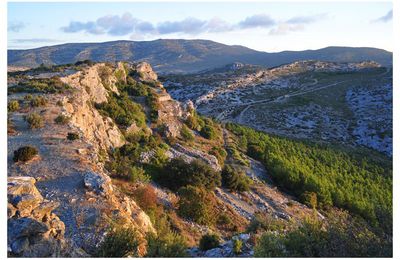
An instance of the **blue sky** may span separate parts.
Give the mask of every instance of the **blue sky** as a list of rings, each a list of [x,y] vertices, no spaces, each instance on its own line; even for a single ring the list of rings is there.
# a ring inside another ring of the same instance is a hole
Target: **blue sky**
[[[207,39],[231,45],[241,45],[258,50],[273,52],[287,50],[315,49],[330,46],[376,47],[392,51],[393,47],[392,24],[392,4],[388,2],[296,2],[286,3],[272,2],[198,3],[142,3],[136,2],[126,3],[81,3],[77,2],[71,3],[34,3],[8,2],[8,49],[24,49],[59,44],[69,42],[100,42],[118,40],[151,40],[163,38]]]

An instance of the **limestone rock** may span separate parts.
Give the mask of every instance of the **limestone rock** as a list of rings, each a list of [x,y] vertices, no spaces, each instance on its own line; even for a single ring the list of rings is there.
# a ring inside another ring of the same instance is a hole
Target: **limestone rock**
[[[151,65],[146,62],[141,62],[136,65],[136,69],[140,76],[142,80],[147,81],[157,81],[157,75],[153,70],[151,66]]]

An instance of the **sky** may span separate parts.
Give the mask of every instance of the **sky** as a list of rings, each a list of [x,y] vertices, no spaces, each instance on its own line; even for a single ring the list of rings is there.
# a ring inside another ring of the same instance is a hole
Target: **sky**
[[[287,50],[296,50],[317,49],[329,46],[373,47],[393,51],[392,18],[392,3],[387,2],[248,2],[210,2],[197,3],[193,2],[160,3],[152,2],[123,2],[119,3],[105,2],[73,2],[69,3],[45,2],[38,3],[8,2],[8,49],[26,49],[72,42],[99,42],[121,40],[148,41],[158,39],[206,39],[230,45],[241,45],[260,51],[275,52]]]

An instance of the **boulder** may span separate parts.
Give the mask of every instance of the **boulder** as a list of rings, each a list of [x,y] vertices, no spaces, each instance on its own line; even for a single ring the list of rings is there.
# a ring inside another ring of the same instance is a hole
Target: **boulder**
[[[50,228],[45,224],[34,219],[26,217],[22,218],[16,219],[12,219],[8,221],[8,238],[13,241],[17,238],[33,236],[38,234],[47,232]]]
[[[107,190],[111,188],[109,183],[106,177],[97,173],[89,172],[84,175],[84,185],[88,190],[93,191],[99,194],[104,194]]]
[[[140,76],[141,79],[145,81],[157,81],[157,75],[153,70],[150,64],[146,62],[141,62],[136,65],[136,70]]]

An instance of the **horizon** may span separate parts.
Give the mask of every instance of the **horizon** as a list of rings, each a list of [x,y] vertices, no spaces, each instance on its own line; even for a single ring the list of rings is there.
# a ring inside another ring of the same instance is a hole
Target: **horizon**
[[[146,40],[114,40],[98,42],[69,42],[51,45],[45,45],[32,48],[22,49],[9,49],[8,47],[7,51],[23,51],[44,48],[59,46],[69,44],[100,44],[114,42],[150,42],[164,40],[173,40],[177,41],[181,40],[190,41],[209,41],[228,46],[237,46],[247,48],[255,51],[269,53],[291,52],[300,51],[310,51],[323,49],[330,48],[367,48],[383,50],[388,52],[393,53],[391,50],[387,50],[387,49],[368,46],[339,46],[329,45],[324,47],[313,49],[292,50],[290,49],[272,52],[256,50],[247,46],[234,44],[227,44],[207,39],[200,39],[202,38],[194,39],[189,39],[169,38],[158,38],[160,39]]]
[[[160,38],[165,39],[175,38],[189,40],[200,38],[228,45],[241,45],[257,51],[270,52],[314,50],[332,46],[359,47],[361,45],[393,52],[393,37],[392,26],[393,7],[391,2],[308,2],[304,3],[298,2],[283,3],[277,2],[255,2],[251,3],[239,2],[230,3],[224,2],[190,2],[169,3],[161,2],[126,2],[112,3],[100,2],[72,3],[50,2],[10,2],[7,7],[8,11],[8,50],[23,50],[69,43],[96,43],[120,40],[143,41],[152,41]],[[157,12],[157,16],[151,15]]]

